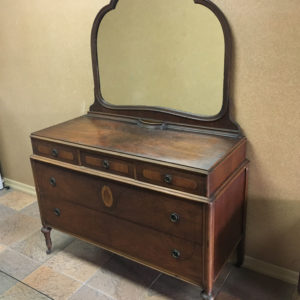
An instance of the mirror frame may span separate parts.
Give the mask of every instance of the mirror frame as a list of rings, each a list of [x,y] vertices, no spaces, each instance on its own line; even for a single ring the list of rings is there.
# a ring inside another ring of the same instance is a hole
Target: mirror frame
[[[90,107],[89,114],[99,113],[110,116],[136,119],[154,124],[167,124],[192,128],[197,129],[208,129],[220,131],[226,133],[240,134],[240,130],[239,125],[235,122],[231,120],[229,110],[229,104],[231,68],[232,40],[230,28],[226,18],[220,9],[214,3],[209,0],[188,0],[200,5],[204,5],[213,12],[221,24],[224,36],[225,49],[224,62],[223,100],[222,107],[219,113],[213,116],[207,116],[191,114],[171,109],[152,106],[137,106],[125,105],[119,106],[108,103],[103,97],[101,91],[98,54],[97,49],[98,31],[104,16],[112,10],[116,8],[118,2],[123,0],[111,0],[109,4],[103,7],[98,13],[94,21],[91,34],[91,48],[94,84],[94,94],[95,98],[94,102]]]

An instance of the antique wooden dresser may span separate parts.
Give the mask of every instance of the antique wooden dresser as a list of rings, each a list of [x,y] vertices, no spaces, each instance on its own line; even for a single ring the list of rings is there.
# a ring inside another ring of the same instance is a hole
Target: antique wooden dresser
[[[113,0],[98,13],[93,25],[91,43],[95,89],[95,101],[88,114],[31,134],[33,153],[31,159],[44,235],[49,253],[52,247],[50,232],[52,228],[68,233],[140,263],[203,288],[202,298],[211,300],[215,295],[215,283],[230,255],[236,248],[238,256],[237,264],[242,265],[245,230],[245,197],[247,182],[246,139],[241,133],[238,125],[231,120],[229,114],[229,94],[231,42],[229,26],[223,14],[212,2],[206,0],[190,1],[171,1],[178,6],[173,21],[178,25],[178,16],[187,5],[192,11],[200,8],[210,15],[207,19],[214,18],[222,33],[221,70],[221,101],[217,112],[210,115],[189,110],[189,95],[177,102],[187,108],[174,109],[170,104],[176,95],[172,94],[169,100],[165,96],[164,88],[151,84],[154,89],[161,88],[161,105],[152,106],[150,92],[144,105],[140,102],[150,87],[138,78],[143,72],[149,74],[149,64],[143,69],[143,59],[137,60],[138,71],[132,71],[133,65],[128,66],[128,35],[120,43],[121,50],[115,47],[117,33],[112,30],[123,30],[125,24],[131,23],[120,34],[122,36],[130,29],[135,48],[139,47],[140,28],[135,36],[136,23],[145,19],[141,11],[142,7],[132,8],[145,3],[147,11],[154,5],[160,5],[158,1],[122,0]],[[120,92],[111,98],[137,99],[137,105],[114,104],[104,100],[104,94],[114,93],[116,89]],[[189,78],[189,73],[179,80],[184,85],[200,79],[193,72]],[[118,23],[115,19],[102,22],[113,11],[121,12],[112,16],[120,18],[125,15],[127,20]],[[182,67],[172,69],[173,76],[167,76],[168,81],[182,74]],[[155,30],[162,28],[161,22],[146,20],[145,24],[151,23]],[[126,82],[123,87],[119,76],[124,71]],[[151,51],[151,60],[150,65],[156,64],[156,57]],[[108,33],[101,33],[102,23],[107,25]],[[159,64],[163,68],[169,68],[163,63],[167,59],[165,55]],[[203,107],[206,100],[199,97],[199,107]],[[174,24],[170,21],[166,30],[172,30]],[[143,17],[137,18],[128,16],[129,12]],[[120,67],[121,59],[126,60],[126,66]],[[148,28],[146,42],[152,38]],[[161,76],[163,70],[158,70],[155,76]],[[213,26],[204,29],[204,36]],[[153,34],[153,42],[160,38]],[[99,85],[103,70],[103,84]],[[213,81],[209,76],[207,86]],[[163,51],[158,47],[157,56]],[[132,52],[140,54],[144,55],[143,51]],[[113,50],[123,52],[111,54]],[[189,35],[190,27],[184,33]],[[198,50],[189,55],[197,55]],[[211,65],[219,60],[213,59]],[[101,62],[101,55],[106,56]]]

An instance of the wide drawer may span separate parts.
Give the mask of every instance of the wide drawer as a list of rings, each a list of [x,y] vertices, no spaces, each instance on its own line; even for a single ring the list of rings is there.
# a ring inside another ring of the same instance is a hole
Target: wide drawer
[[[77,203],[83,206],[115,216],[120,219],[125,219],[181,238],[202,244],[203,237],[202,233],[203,227],[203,204],[181,199],[161,193],[125,184],[95,176],[82,173],[36,161],[34,161],[33,166],[39,192],[43,199],[51,201],[53,199]]]
[[[206,180],[207,176],[203,174],[199,174],[193,173],[187,171],[179,170],[167,167],[160,167],[145,163],[141,163],[137,165],[137,179],[142,181],[179,190],[186,192],[195,194],[203,196],[206,196]]]
[[[136,259],[156,268],[158,268],[187,279],[198,284],[202,284],[202,268],[203,264],[202,259],[202,247],[195,243],[174,237],[122,219],[68,202],[59,200],[55,198],[51,199],[40,197],[40,208],[43,221],[49,226],[71,233],[97,243],[105,247]]]
[[[33,153],[42,156],[50,158],[57,160],[66,162],[74,164],[78,164],[78,154],[76,148],[51,142],[40,140],[32,139],[32,141]]]

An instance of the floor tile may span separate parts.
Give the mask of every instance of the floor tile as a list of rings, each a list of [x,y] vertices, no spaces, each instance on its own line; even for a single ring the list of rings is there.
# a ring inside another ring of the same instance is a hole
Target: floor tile
[[[200,300],[201,289],[200,288],[177,279],[166,275],[161,275],[158,279],[145,294],[142,299],[153,300],[180,300],[184,299],[195,300]]]
[[[4,293],[7,290],[16,284],[18,281],[4,273],[0,271],[0,295]]]
[[[300,300],[300,294],[297,289],[296,286],[294,292],[292,296],[292,300]]]
[[[1,197],[10,192],[12,190],[8,189],[5,189],[5,188],[1,190],[0,191],[0,197]]]
[[[118,300],[129,299],[133,300],[140,299],[150,285],[160,274],[156,271],[145,267],[141,265],[118,256],[114,256],[111,260],[100,269],[87,283],[87,285],[94,288],[99,290],[105,294],[113,298]]]
[[[87,286],[83,286],[67,300],[103,300],[111,300],[113,299],[103,294],[98,290],[96,290]]]
[[[0,295],[0,299],[7,300],[46,300],[51,299],[46,296],[31,288],[21,283],[19,283],[14,286],[8,290],[2,295]]]
[[[101,265],[105,264],[112,256],[108,252],[88,243],[78,240],[74,240],[70,245],[46,262],[46,266],[50,267],[56,271],[62,273],[82,282],[85,282],[95,274]]]
[[[9,191],[0,197],[0,204],[2,204],[6,206],[16,210],[20,210],[24,208],[30,204],[36,201],[36,197],[26,193],[14,190],[11,190]]]
[[[6,249],[6,246],[1,244],[0,245],[0,253]]]
[[[4,220],[10,216],[17,213],[17,211],[11,208],[4,205],[0,204],[0,222]]]
[[[248,270],[244,268],[234,268],[230,275],[226,281],[221,291],[216,298],[216,300],[223,300],[224,297],[229,295],[233,298],[229,298],[227,299],[240,300],[256,300],[260,299],[267,300],[287,300],[292,299],[292,295],[294,291],[294,286],[276,279]]]
[[[56,230],[52,230],[51,232],[52,246],[52,250],[51,254],[46,254],[46,249],[47,251],[44,235],[39,229],[25,239],[19,242],[13,244],[9,247],[25,255],[38,262],[42,263],[49,259],[57,253],[63,249],[71,243],[75,239],[69,235]]]
[[[24,279],[23,282],[36,289],[56,300],[61,300],[68,299],[74,292],[78,290],[81,285],[81,283],[72,279],[49,268],[45,266],[42,266],[39,268]]]
[[[7,248],[7,249],[0,253],[0,270],[6,273],[19,280],[21,280],[40,266],[38,263],[24,256],[17,252]]]
[[[32,233],[37,230],[41,227],[40,222],[38,219],[21,214],[17,213],[0,222],[0,243],[2,244],[9,245],[16,242],[20,241],[24,239]]]
[[[36,201],[34,202],[21,210],[20,212],[25,215],[26,215],[38,218],[40,219],[40,214],[38,204],[38,202]]]

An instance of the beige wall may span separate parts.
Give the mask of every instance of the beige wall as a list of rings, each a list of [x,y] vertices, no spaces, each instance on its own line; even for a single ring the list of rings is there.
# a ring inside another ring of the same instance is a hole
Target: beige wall
[[[300,115],[299,106],[300,84],[300,37],[299,0],[273,0],[271,5],[269,1],[253,0],[227,1],[215,0],[228,18],[233,31],[235,51],[233,92],[235,117],[249,139],[248,156],[251,161],[250,170],[247,233],[247,255],[297,271],[300,269],[300,214],[299,177]],[[93,90],[89,43],[90,28],[96,11],[105,1],[57,1],[33,0],[29,2],[20,0],[0,0],[0,153],[4,175],[9,178],[29,184],[33,184],[28,158],[31,151],[29,141],[30,132],[81,114],[86,111],[93,98]]]
[[[90,49],[90,32],[96,12],[107,2],[102,0],[78,0],[74,1],[68,0],[61,1],[57,0],[48,1],[44,0],[0,0],[0,155],[4,176],[28,184],[33,184],[29,160],[29,156],[32,152],[29,137],[30,133],[46,126],[52,125],[80,115],[87,111],[93,99],[93,84]]]

